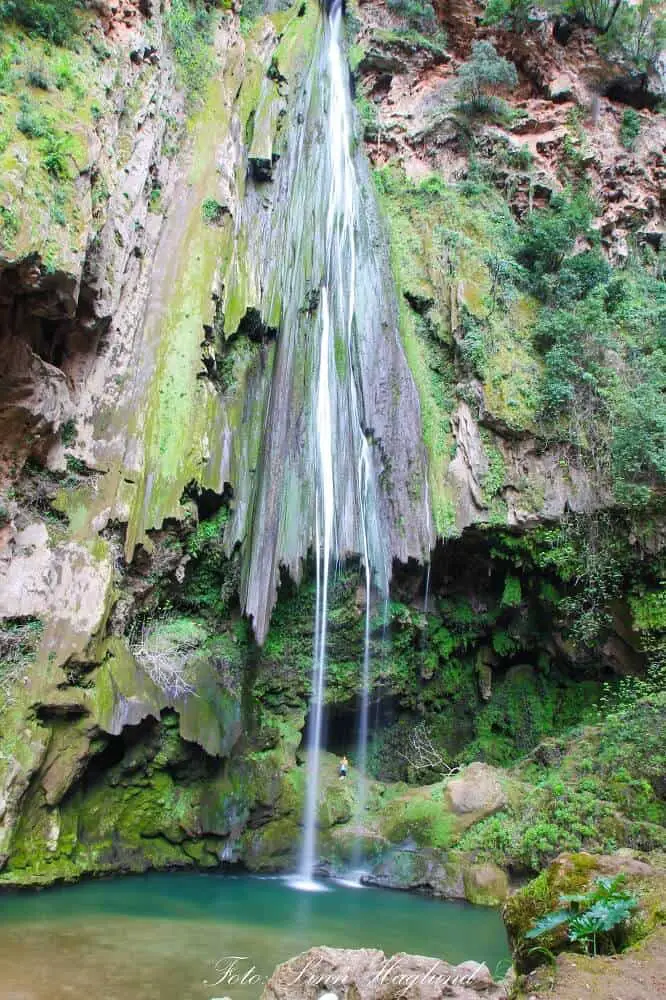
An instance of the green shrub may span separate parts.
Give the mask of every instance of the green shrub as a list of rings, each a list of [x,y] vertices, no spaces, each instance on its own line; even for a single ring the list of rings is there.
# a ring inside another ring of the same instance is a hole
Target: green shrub
[[[426,32],[430,33],[438,27],[438,21],[432,3],[427,0],[387,0],[387,5],[392,12],[405,19],[411,28],[421,32]]]
[[[487,25],[503,24],[512,30],[517,31],[523,30],[527,26],[533,5],[529,0],[489,0],[486,6],[483,19],[483,23]]]
[[[453,817],[446,812],[441,802],[433,798],[419,797],[395,801],[389,805],[387,819],[382,831],[393,843],[413,839],[417,846],[444,849],[450,846],[454,837],[454,828]]]
[[[522,593],[521,584],[519,578],[508,574],[505,579],[501,601],[501,605],[505,607],[516,607],[520,606],[522,599]]]
[[[379,130],[379,120],[377,108],[374,102],[363,96],[359,96],[356,101],[356,105],[363,130],[363,136],[366,141],[374,141],[377,139]]]
[[[74,141],[70,135],[49,130],[45,135],[40,145],[40,150],[42,158],[42,164],[49,174],[59,180],[71,179],[75,162],[73,158],[75,147]]]
[[[368,773],[378,780],[388,782],[408,781],[409,776],[409,766],[405,755],[409,747],[410,738],[413,731],[414,724],[412,720],[404,719],[396,723],[379,728],[374,732],[368,748]]]
[[[636,140],[640,132],[641,120],[639,114],[633,109],[626,109],[623,114],[620,129],[620,140],[622,144],[626,149],[631,150],[635,147]]]
[[[39,108],[28,100],[24,99],[21,103],[21,109],[16,119],[16,123],[18,130],[29,138],[42,138],[46,136],[50,129],[49,123]]]
[[[86,476],[89,471],[85,461],[69,453],[65,454],[67,472],[72,476]]]
[[[165,16],[165,24],[173,49],[181,81],[188,93],[191,102],[200,97],[206,84],[212,73],[214,64],[210,50],[214,20],[214,8],[207,6],[204,0],[174,0]]]
[[[459,343],[459,349],[462,364],[474,375],[483,381],[486,374],[488,359],[487,332],[483,324],[465,310],[462,317],[462,328],[463,336]]]
[[[58,45],[64,45],[72,41],[80,29],[76,11],[78,4],[72,0],[0,0],[0,21],[13,20],[30,33],[40,36]]]
[[[19,232],[20,226],[19,218],[12,208],[0,204],[0,241],[6,248],[13,248],[15,238]]]
[[[13,39],[0,56],[0,94],[10,93],[14,90],[16,76],[15,65],[19,60],[18,47]]]
[[[509,90],[517,86],[518,78],[514,64],[500,56],[490,41],[475,41],[472,46],[472,57],[460,67],[457,74],[458,88],[457,93],[463,107],[468,108],[473,111],[483,111],[497,109],[500,105],[497,99],[497,92]]]
[[[478,823],[463,836],[457,845],[460,850],[478,852],[479,856],[513,868],[517,871],[539,872],[562,851],[578,851],[582,849],[613,850],[617,845],[611,834],[617,824],[617,806],[601,797],[599,789],[587,790],[580,781],[568,775],[562,776],[556,771],[537,781],[527,796],[518,800],[504,812]]]
[[[259,16],[263,15],[264,7],[264,0],[242,0],[240,15],[241,28],[242,32],[246,33]]]
[[[524,267],[523,283],[549,305],[540,313],[535,329],[535,343],[544,355],[544,371],[541,384],[541,417],[547,425],[559,420],[559,426],[593,464],[597,473],[611,478],[624,503],[644,502],[645,488],[666,480],[666,453],[662,447],[666,430],[666,352],[663,347],[666,330],[666,285],[657,271],[633,258],[624,268],[613,270],[595,250],[569,257],[577,237],[589,225],[584,209],[572,208],[573,200],[560,212],[533,213],[517,243],[517,258]]]
[[[57,186],[53,193],[53,199],[50,206],[50,216],[56,224],[63,226],[67,226],[67,219],[66,210],[67,198],[65,190],[61,186]]]
[[[51,88],[51,81],[48,72],[43,64],[34,64],[26,71],[26,79],[30,87],[47,91]]]
[[[60,438],[63,445],[67,446],[71,445],[76,441],[77,435],[76,420],[70,417],[62,426],[60,432]]]
[[[578,236],[590,236],[594,205],[584,191],[569,196],[563,195],[554,196],[548,208],[530,213],[516,240],[514,251],[517,261],[525,270],[531,292],[543,298],[547,298],[553,285],[546,280],[549,275],[557,275],[567,256],[573,249]]]
[[[225,207],[214,198],[206,197],[202,203],[202,216],[205,222],[213,224],[219,223],[222,219],[225,213]]]
[[[73,84],[75,79],[75,73],[69,53],[63,52],[55,64],[55,84],[57,88],[61,90]]]

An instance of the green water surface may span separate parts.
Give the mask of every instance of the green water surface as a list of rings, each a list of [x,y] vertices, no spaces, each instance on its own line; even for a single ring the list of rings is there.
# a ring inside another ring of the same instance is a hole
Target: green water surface
[[[276,965],[315,945],[352,948],[379,948],[388,955],[404,952],[442,958],[454,964],[469,959],[486,962],[491,971],[507,971],[509,954],[505,932],[498,911],[389,891],[351,888],[332,883],[328,892],[302,894],[280,879],[244,876],[170,873],[98,881],[34,892],[0,895],[0,996],[5,1000],[210,1000],[215,997],[255,1000]]]

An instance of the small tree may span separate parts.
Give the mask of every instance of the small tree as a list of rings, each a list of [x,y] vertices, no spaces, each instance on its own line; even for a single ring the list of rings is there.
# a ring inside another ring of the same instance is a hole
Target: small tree
[[[459,768],[449,765],[438,748],[434,744],[425,723],[420,723],[411,731],[405,753],[399,751],[400,756],[407,761],[416,772],[431,770],[447,776],[458,772]]]
[[[514,64],[498,54],[493,44],[488,41],[476,41],[472,47],[472,57],[460,67],[457,74],[458,86],[458,95],[462,105],[474,111],[486,111],[499,105],[497,93],[514,88],[518,82],[518,75]]]
[[[597,29],[603,34],[609,31],[623,4],[623,0],[565,0],[563,7],[565,12],[582,19],[588,24]]]
[[[656,64],[661,52],[666,48],[666,11],[661,0],[640,0],[636,4],[623,3],[608,33],[609,49],[618,51],[641,71],[646,72]]]

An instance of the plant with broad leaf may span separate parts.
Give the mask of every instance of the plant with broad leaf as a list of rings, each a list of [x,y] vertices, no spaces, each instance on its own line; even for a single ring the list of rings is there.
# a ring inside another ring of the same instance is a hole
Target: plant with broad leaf
[[[636,897],[623,888],[625,877],[621,874],[611,878],[601,877],[595,880],[594,886],[586,893],[560,896],[560,909],[544,915],[524,936],[528,939],[535,939],[566,924],[569,941],[581,944],[588,954],[591,948],[594,956],[600,951],[616,950],[627,924],[638,904]]]

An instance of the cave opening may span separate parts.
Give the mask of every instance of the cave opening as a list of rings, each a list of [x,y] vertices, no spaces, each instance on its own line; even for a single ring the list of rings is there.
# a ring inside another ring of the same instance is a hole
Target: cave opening
[[[605,89],[604,94],[608,99],[631,107],[637,110],[647,110],[654,111],[658,108],[661,98],[655,93],[649,89],[647,74],[633,74],[613,80]]]
[[[322,745],[325,752],[338,756],[347,755],[353,762],[356,756],[359,731],[360,698],[344,703],[326,705],[324,716]],[[384,729],[396,723],[402,714],[396,697],[371,691],[370,700],[369,727],[369,741],[373,741],[374,737]],[[310,727],[310,713],[307,714],[301,746],[304,750],[309,745]]]

